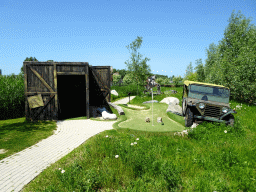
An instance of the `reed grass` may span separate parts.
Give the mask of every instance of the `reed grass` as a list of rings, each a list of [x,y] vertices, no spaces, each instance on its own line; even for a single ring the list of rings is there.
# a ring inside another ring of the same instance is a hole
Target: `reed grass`
[[[1,86],[0,93],[0,120],[9,119],[10,117],[14,118],[23,117],[25,114],[24,106],[22,107],[24,103],[25,99],[24,94],[24,78],[21,74],[16,76],[13,74],[9,76],[4,76],[0,75],[0,88]]]

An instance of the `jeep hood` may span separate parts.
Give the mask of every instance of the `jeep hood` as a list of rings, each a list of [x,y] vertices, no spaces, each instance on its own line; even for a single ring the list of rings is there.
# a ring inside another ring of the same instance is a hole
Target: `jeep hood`
[[[230,107],[229,103],[220,102],[212,101],[207,101],[195,98],[188,98],[188,103],[190,103],[194,105],[194,104],[199,103],[212,104],[217,106],[220,105],[218,106],[223,106]]]

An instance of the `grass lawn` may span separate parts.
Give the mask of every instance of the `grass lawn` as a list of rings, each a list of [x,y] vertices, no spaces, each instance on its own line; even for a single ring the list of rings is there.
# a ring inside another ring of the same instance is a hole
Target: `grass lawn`
[[[127,128],[125,127],[130,128],[134,130],[146,131],[155,132],[170,132],[182,131],[187,128],[184,127],[184,126],[177,122],[169,118],[166,112],[168,105],[165,103],[153,103],[153,126],[152,123],[152,103],[147,103],[149,104],[144,104],[146,105],[148,109],[146,110],[140,110],[128,109],[124,106],[122,106],[127,118],[127,119],[128,120],[118,124],[120,126],[118,127]],[[157,117],[161,117],[164,124],[162,125],[161,123],[157,123]],[[145,123],[146,116],[150,118],[150,123]]]
[[[107,130],[92,137],[70,153],[46,169],[25,187],[23,191],[138,191],[256,191],[256,138],[256,107],[230,100],[231,107],[242,106],[236,108],[235,121],[235,127],[230,127],[223,124],[203,122],[185,137],[174,136],[172,132],[153,132],[136,129],[132,127],[118,127],[128,119],[131,114],[132,110],[128,108],[123,108],[127,115],[119,116],[116,110],[112,108],[113,112],[118,116],[118,120],[113,126],[114,130]],[[25,123],[25,118],[0,121],[0,149],[8,149],[7,154],[0,154],[1,159],[35,144],[41,140],[50,136],[56,127],[56,122],[41,122],[34,124]],[[141,97],[136,96],[130,104],[141,105],[145,101],[150,100],[151,96]],[[184,118],[167,112],[168,117],[183,125]],[[181,106],[182,87],[170,88],[179,92],[172,96],[179,98]],[[155,95],[154,100],[160,101],[169,95]],[[80,117],[79,119],[85,119],[85,117]]]

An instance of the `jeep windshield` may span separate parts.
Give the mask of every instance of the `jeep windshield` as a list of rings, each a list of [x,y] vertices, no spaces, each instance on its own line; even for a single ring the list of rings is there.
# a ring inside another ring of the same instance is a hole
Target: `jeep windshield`
[[[225,88],[208,86],[200,85],[191,84],[190,87],[188,97],[194,98],[202,100],[220,102],[225,103],[229,103],[229,98],[230,94],[229,89]]]

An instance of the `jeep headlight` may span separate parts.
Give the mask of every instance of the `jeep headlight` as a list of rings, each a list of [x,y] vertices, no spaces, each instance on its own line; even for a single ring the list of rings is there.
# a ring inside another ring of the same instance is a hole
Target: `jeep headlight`
[[[206,106],[205,105],[204,103],[199,103],[199,108],[202,109]]]
[[[228,108],[227,107],[223,107],[222,110],[223,113],[227,113],[228,112]]]

